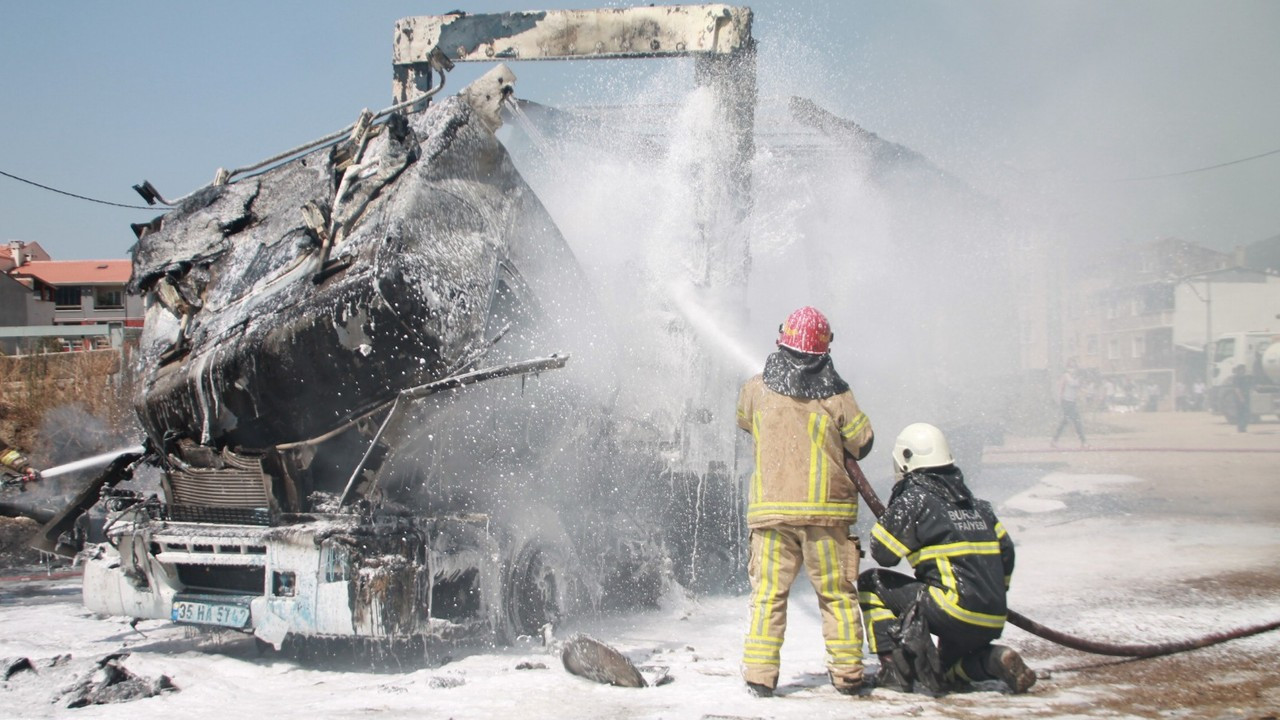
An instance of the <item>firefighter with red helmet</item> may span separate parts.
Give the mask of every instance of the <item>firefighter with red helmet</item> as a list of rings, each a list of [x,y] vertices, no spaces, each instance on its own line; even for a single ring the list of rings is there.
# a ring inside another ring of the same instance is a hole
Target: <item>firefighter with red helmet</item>
[[[4,473],[13,477],[15,482],[24,483],[40,480],[40,473],[32,467],[27,457],[15,449],[0,442],[0,468]]]
[[[747,523],[750,530],[749,573],[752,587],[749,629],[744,642],[743,676],[751,693],[769,697],[777,684],[790,587],[803,565],[818,596],[830,679],[839,692],[856,695],[862,683],[862,623],[856,589],[860,551],[858,540],[851,530],[858,512],[858,494],[843,465],[846,452],[859,460],[870,451],[874,433],[867,417],[860,409],[848,384],[835,369],[828,351],[833,336],[827,319],[813,307],[799,308],[781,326],[776,351],[767,358],[763,372],[747,381],[741,390],[737,410],[737,425],[753,434],[755,467],[749,481]]]

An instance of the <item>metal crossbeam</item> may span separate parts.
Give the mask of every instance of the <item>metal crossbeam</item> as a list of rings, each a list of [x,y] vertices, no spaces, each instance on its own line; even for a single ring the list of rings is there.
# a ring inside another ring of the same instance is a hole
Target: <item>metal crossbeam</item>
[[[450,61],[555,60],[601,58],[638,58],[727,55],[750,44],[752,10],[721,4],[692,5],[585,10],[561,10],[472,15],[461,14],[411,17],[398,20],[395,31],[393,64],[404,65],[429,62],[432,51],[439,48]]]

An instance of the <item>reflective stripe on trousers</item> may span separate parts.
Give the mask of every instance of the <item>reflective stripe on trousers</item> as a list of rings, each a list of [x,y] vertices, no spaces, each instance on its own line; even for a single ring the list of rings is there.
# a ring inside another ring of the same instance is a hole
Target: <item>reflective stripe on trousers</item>
[[[840,682],[860,682],[862,675],[862,621],[857,599],[858,543],[847,536],[845,526],[781,526],[752,530],[749,570],[752,585],[750,624],[744,643],[744,679],[774,688],[778,676],[781,646],[785,635],[787,602],[791,585],[803,564],[818,596],[829,672]]]

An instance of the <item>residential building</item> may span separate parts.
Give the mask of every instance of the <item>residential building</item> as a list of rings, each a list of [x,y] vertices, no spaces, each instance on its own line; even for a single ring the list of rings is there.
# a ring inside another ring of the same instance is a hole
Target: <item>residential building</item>
[[[1095,257],[1072,271],[1073,281],[1061,297],[1063,361],[1074,357],[1082,368],[1113,389],[1112,402],[1140,409],[1173,409],[1176,395],[1206,377],[1205,345],[1213,336],[1228,331],[1280,329],[1274,316],[1280,309],[1280,273],[1241,267],[1243,253],[1222,253],[1173,237]]]
[[[64,337],[66,349],[101,347],[111,343],[110,327],[119,339],[132,327],[137,334],[143,323],[142,298],[125,292],[133,270],[130,260],[53,261],[37,244],[11,242],[0,256],[0,268],[4,268],[4,282],[0,284],[0,328],[6,328],[2,345],[6,352],[13,352],[24,345],[23,337]]]
[[[45,250],[37,243],[26,243],[21,241],[11,240],[5,245],[0,247],[0,272],[6,273],[18,266],[28,261],[48,261],[52,259]]]
[[[4,273],[0,273],[0,327],[53,326],[54,306],[52,301],[42,301],[28,286]],[[27,344],[26,339],[19,337],[0,337],[0,350],[5,354],[15,354],[24,350]]]

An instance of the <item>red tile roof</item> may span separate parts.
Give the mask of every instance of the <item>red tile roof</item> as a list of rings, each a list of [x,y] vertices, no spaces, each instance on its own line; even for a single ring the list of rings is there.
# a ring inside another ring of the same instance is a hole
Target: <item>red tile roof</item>
[[[39,260],[50,260],[48,253],[35,241],[30,243],[23,243],[22,250],[28,259]],[[0,258],[12,260],[12,250],[9,244],[0,244]]]
[[[34,277],[50,285],[56,286],[77,285],[120,285],[128,282],[132,273],[132,263],[128,260],[89,260],[85,261],[32,261],[12,270],[11,274],[18,277]]]

